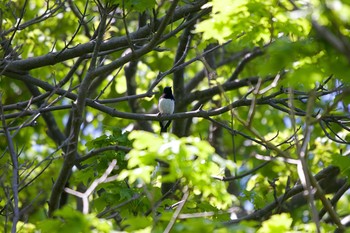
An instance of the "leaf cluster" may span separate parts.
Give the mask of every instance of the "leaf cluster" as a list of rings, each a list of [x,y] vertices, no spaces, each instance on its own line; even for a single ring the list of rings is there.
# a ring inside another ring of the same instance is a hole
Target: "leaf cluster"
[[[5,232],[115,232],[316,232],[345,231],[349,223],[349,130],[349,74],[350,50],[349,33],[350,5],[348,1],[249,0],[197,0],[193,1],[115,0],[74,1],[70,0],[20,0],[0,3],[0,169],[0,226]],[[164,86],[172,86],[176,101],[174,114],[161,116],[156,108]],[[159,121],[172,121],[169,133],[159,134]],[[164,192],[165,185],[171,186]]]

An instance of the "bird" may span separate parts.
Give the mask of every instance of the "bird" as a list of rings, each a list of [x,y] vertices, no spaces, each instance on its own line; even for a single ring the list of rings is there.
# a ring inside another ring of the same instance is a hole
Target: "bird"
[[[169,115],[173,113],[174,112],[175,104],[175,99],[172,93],[172,91],[171,87],[168,87],[168,86],[163,89],[163,93],[160,98],[159,101],[158,107],[160,115]],[[167,121],[160,121],[161,133],[163,132],[167,132],[167,128],[170,126],[171,120]]]

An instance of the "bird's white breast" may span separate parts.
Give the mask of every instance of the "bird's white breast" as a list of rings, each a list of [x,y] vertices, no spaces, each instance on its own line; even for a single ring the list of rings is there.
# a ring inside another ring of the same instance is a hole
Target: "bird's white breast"
[[[174,100],[170,99],[168,99],[162,98],[161,100],[160,98],[159,105],[159,110],[161,114],[172,114],[174,111],[174,104],[175,106]]]

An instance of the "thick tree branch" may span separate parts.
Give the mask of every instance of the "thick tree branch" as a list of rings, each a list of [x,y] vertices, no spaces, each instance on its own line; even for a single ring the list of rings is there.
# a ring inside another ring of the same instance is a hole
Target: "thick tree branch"
[[[262,218],[266,218],[272,215],[273,210],[277,208],[280,204],[292,197],[296,195],[301,193],[304,190],[303,185],[299,184],[290,189],[285,193],[279,196],[275,201],[271,203],[266,205],[265,207],[254,212],[253,213],[237,219],[231,220],[224,223],[228,225],[235,224],[236,224],[242,221],[252,220],[256,220],[258,221],[262,219]],[[318,173],[314,176],[315,180],[322,183],[322,187],[325,188],[325,186],[330,185],[329,182],[323,183],[322,182],[323,179],[327,179],[329,177],[334,177],[339,174],[340,171],[339,168],[333,166],[329,166]]]
[[[321,37],[325,39],[328,43],[345,56],[348,60],[350,63],[350,43],[346,41],[341,38],[336,37],[333,33],[324,26],[321,26],[317,21],[313,20],[312,21],[312,25],[313,27]]]
[[[232,74],[228,81],[232,81],[238,78],[239,75],[243,70],[246,64],[248,63],[255,58],[259,56],[263,55],[263,51],[259,48],[255,48],[253,51],[248,53],[244,55],[243,59],[239,62],[235,70]]]
[[[251,100],[245,98],[235,101],[229,105],[214,109],[208,110],[197,109],[192,111],[176,113],[166,116],[158,116],[158,114],[131,113],[127,112],[122,112],[110,107],[104,105],[96,101],[87,98],[86,103],[88,106],[110,115],[111,116],[127,119],[140,120],[150,120],[152,121],[182,119],[182,118],[201,117],[206,118],[211,116],[215,116],[229,111],[233,108],[237,108],[243,106],[251,106]],[[20,116],[18,115],[24,116],[51,111],[66,109],[69,109],[73,106],[69,105],[62,105],[60,106],[56,106],[44,108],[41,108],[37,110],[25,110],[18,113],[13,113],[4,115],[5,119],[13,118]],[[283,90],[267,96],[257,99],[256,105],[269,105],[275,108],[279,109],[276,104],[285,103],[285,99],[275,99],[276,96],[284,93]],[[331,122],[338,122],[342,120],[349,119],[349,116],[346,115],[342,116],[332,116],[328,117],[324,116],[324,121]],[[237,82],[233,82],[231,88],[241,87],[249,85],[252,82],[249,80],[257,80],[254,78],[250,79],[241,80]],[[77,96],[71,93],[65,95],[73,100],[76,100]],[[301,116],[305,116],[305,112],[295,112],[295,114]],[[146,94],[136,95],[135,98],[146,96],[148,96],[147,92]],[[283,111],[289,114],[291,110],[289,109],[283,109]],[[209,91],[213,90],[216,91],[215,89],[208,89]],[[123,98],[123,100],[127,100],[129,98]],[[60,93],[60,90],[58,89],[57,93]],[[64,90],[61,90],[62,93],[65,93]],[[318,117],[316,115],[312,117]]]
[[[188,94],[179,105],[181,106],[184,105],[191,103],[196,100],[208,99],[214,96],[215,95],[220,94],[222,90],[225,91],[237,89],[241,88],[242,86],[246,86],[253,85],[257,83],[259,79],[258,77],[252,77],[250,78],[242,79],[229,82],[226,82],[220,86],[214,86],[205,90],[192,92],[193,93]],[[263,82],[266,82],[271,80],[273,78],[269,77],[263,80]]]
[[[178,44],[174,62],[174,67],[178,66],[184,63],[185,60],[189,51],[189,47],[192,39],[191,31],[194,25],[190,25],[184,30],[182,36],[181,34],[180,40]],[[184,74],[184,68],[179,69],[173,73],[174,79],[173,77],[174,94],[175,98],[178,103],[182,102],[185,85]],[[179,137],[184,136],[185,128],[184,128],[186,124],[184,119],[180,119],[173,122],[173,133]],[[181,112],[186,110],[186,106],[179,108],[177,104],[175,104],[175,112]]]
[[[13,61],[3,64],[0,68],[4,70],[5,66],[7,71],[11,71],[17,73],[21,71],[26,71],[37,68],[56,64],[60,62],[72,59],[93,52],[95,45],[96,41],[91,41],[84,44],[78,45],[74,48],[70,48],[61,53],[60,52],[54,53],[50,53],[42,56]],[[206,3],[206,0],[200,0],[191,4],[187,4],[183,7],[179,7],[175,10],[174,14],[164,16],[161,20],[164,24],[164,27],[170,23],[174,22],[182,18],[191,13],[196,12],[201,10],[201,6]],[[128,41],[126,35],[121,37],[111,38],[111,39],[102,43],[99,51],[105,51],[114,50],[117,48],[126,48],[128,45]],[[151,28],[147,25],[134,32],[130,33],[131,40],[135,41],[146,38],[151,34]],[[148,45],[148,47],[143,49],[142,52],[143,53],[139,52],[138,56],[153,48],[156,42],[160,39],[161,33],[158,33],[152,43]],[[118,67],[120,62],[106,67],[96,72],[107,72],[107,70],[115,69],[115,67]],[[127,59],[120,61],[124,64],[132,57],[134,58],[135,56],[131,56]],[[164,29],[165,28],[161,28],[162,33]]]
[[[124,66],[124,71],[126,82],[126,89],[127,89],[126,93],[127,97],[137,96],[136,95],[136,91],[138,86],[136,80],[136,76],[139,60],[137,59],[138,60],[131,61]],[[132,113],[142,112],[146,111],[139,105],[138,98],[128,98],[127,100]],[[138,121],[137,123],[140,129],[147,131],[152,132],[153,130],[149,122],[145,121]],[[146,23],[145,20],[146,16],[146,13],[144,13],[139,15],[139,27],[143,27]],[[134,47],[131,43],[131,40],[130,42],[130,47],[132,50],[133,53],[134,51]],[[127,26],[125,20],[125,16],[123,17],[124,21],[124,26],[127,30]]]
[[[55,210],[59,208],[60,199],[63,189],[69,178],[71,173],[71,169],[75,162],[75,157],[77,152],[77,148],[79,139],[80,129],[85,106],[88,89],[91,83],[92,79],[91,73],[96,69],[96,65],[97,57],[102,40],[104,35],[107,16],[106,12],[102,12],[98,35],[89,69],[87,74],[80,86],[76,102],[73,106],[73,115],[72,126],[70,132],[69,139],[70,137],[70,143],[68,143],[65,153],[65,159],[62,167],[58,177],[54,184],[49,202],[49,216],[51,216]]]

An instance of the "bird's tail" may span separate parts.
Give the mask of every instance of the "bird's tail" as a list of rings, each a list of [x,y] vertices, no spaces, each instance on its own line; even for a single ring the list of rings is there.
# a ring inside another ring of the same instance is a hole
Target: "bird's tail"
[[[168,131],[167,130],[171,123],[171,120],[163,122],[161,121],[159,122],[160,124],[161,131],[159,132],[163,133]]]

